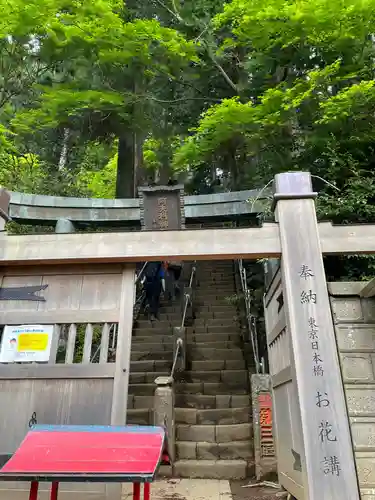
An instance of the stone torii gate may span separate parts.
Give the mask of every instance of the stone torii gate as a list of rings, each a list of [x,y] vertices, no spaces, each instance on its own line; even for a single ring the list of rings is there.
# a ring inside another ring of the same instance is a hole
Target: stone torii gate
[[[290,172],[275,175],[275,211],[277,223],[268,223],[259,228],[190,230],[157,232],[45,234],[38,235],[12,236],[3,233],[0,237],[0,266],[4,269],[11,267],[20,270],[32,266],[122,264],[122,272],[118,354],[114,374],[111,424],[118,424],[126,413],[131,343],[134,266],[135,262],[157,259],[202,260],[281,258],[281,269],[274,279],[265,300],[267,332],[274,401],[274,421],[279,479],[282,485],[299,500],[358,500],[360,496],[348,416],[323,265],[322,255],[339,254],[375,254],[375,225],[335,226],[329,223],[317,223],[310,173]]]

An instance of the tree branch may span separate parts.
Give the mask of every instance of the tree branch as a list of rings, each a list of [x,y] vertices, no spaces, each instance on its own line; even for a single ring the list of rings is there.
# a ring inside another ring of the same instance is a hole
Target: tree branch
[[[216,67],[220,72],[228,84],[236,93],[237,94],[239,93],[238,89],[236,85],[225,71],[221,65],[219,63],[209,47],[208,44],[204,44],[208,55],[211,60]]]
[[[173,11],[166,5],[160,0],[156,0],[157,3],[168,12],[176,19],[181,23],[182,23],[186,24],[179,14],[178,13]]]
[[[189,101],[207,101],[220,103],[222,99],[205,97],[188,97],[171,100],[167,100],[159,99],[153,96],[149,95],[138,95],[138,97],[148,99],[154,101],[158,103],[169,104],[173,104],[181,102]]]
[[[230,87],[238,94],[238,89],[234,82],[233,82],[229,76],[218,62],[214,55],[208,46],[207,42],[202,43],[205,47],[209,57],[213,63],[222,75]],[[181,17],[177,11],[173,11],[160,0],[156,0],[156,2],[170,13],[173,17],[186,26],[193,26],[188,23]],[[195,41],[198,41],[209,27],[208,25],[207,25]],[[175,5],[174,0],[172,0],[173,7],[176,9]]]

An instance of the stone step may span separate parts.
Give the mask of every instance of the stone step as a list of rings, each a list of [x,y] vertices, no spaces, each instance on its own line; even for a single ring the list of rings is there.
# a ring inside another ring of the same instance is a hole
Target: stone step
[[[149,410],[153,408],[154,404],[154,396],[152,395],[139,395],[129,394],[128,397],[128,409],[147,409]]]
[[[200,293],[205,292],[213,294],[214,293],[234,293],[236,289],[235,283],[233,279],[229,281],[225,281],[222,279],[211,279],[209,280],[201,280],[194,288],[194,293]]]
[[[240,360],[236,359],[232,360],[224,360],[205,361],[191,361],[191,371],[197,371],[210,370],[208,371],[216,370],[220,370],[229,369],[227,370],[245,369],[246,367],[245,359]]]
[[[198,319],[212,319],[229,318],[231,319],[238,314],[236,309],[229,309],[231,310],[205,311],[200,311],[196,313],[197,320]]]
[[[171,324],[173,324],[181,322],[182,316],[182,312],[168,313],[163,313],[159,311],[159,320],[163,322],[168,322]]]
[[[175,385],[175,393],[178,394],[188,394],[186,395],[199,394],[208,395],[247,394],[247,389],[241,385],[236,383],[231,384],[229,383],[201,382],[188,382],[184,383],[177,382]],[[153,396],[155,389],[155,383],[150,382],[148,383],[131,383],[128,388],[129,394],[141,396]]]
[[[220,283],[222,282],[225,283],[234,283],[235,279],[235,274],[231,271],[220,272],[216,272],[212,271],[214,272],[203,272],[199,273],[198,280],[198,284],[214,282]]]
[[[236,384],[241,385],[248,386],[248,378],[249,376],[247,370],[222,370],[220,371],[187,371],[182,374],[183,379],[190,382],[221,382],[236,385]],[[149,372],[152,374],[153,372]]]
[[[207,304],[215,303],[216,304],[220,303],[220,302],[229,304],[227,298],[232,297],[236,293],[232,290],[227,292],[223,291],[218,287],[212,291],[200,290],[194,290],[194,297],[198,303]]]
[[[129,394],[141,396],[151,396],[154,394],[156,386],[154,383],[144,383],[142,384],[129,384],[128,391]]]
[[[198,342],[192,343],[188,346],[189,352],[194,352],[198,350],[205,349],[220,349],[218,350],[227,349],[236,349],[242,353],[241,346],[237,343],[233,341],[226,341],[214,340],[216,341]],[[226,359],[225,358],[220,359]]]
[[[206,276],[210,276],[211,274],[215,274],[227,276],[231,274],[234,274],[234,270],[233,266],[225,266],[222,268],[213,268],[207,267],[197,268],[197,276],[202,276],[200,275]]]
[[[233,277],[229,279],[220,277],[221,278],[211,278],[201,279],[198,284],[194,288],[195,292],[204,290],[205,291],[218,291],[218,292],[230,290],[232,291],[236,290],[235,282]]]
[[[169,371],[165,370],[166,371],[156,372],[153,371],[149,372],[144,372],[130,373],[129,383],[132,384],[143,384],[154,383],[155,379],[160,376],[169,376],[170,372],[170,369]]]
[[[130,365],[130,373],[137,372],[141,372],[146,371],[144,372],[159,371],[165,371],[170,372],[172,365],[172,360],[169,361],[165,360],[147,360],[143,361],[132,361]],[[223,368],[217,368],[220,369],[225,369]]]
[[[219,459],[228,460],[236,460],[241,459],[248,460],[253,458],[253,445],[252,441],[248,440],[246,441],[242,441],[227,443],[216,443],[200,442],[180,441],[176,442],[177,459],[202,460],[215,460]]]
[[[160,321],[151,321],[147,319],[138,319],[135,323],[135,328],[140,329],[140,328],[153,329],[160,329],[164,328],[166,331],[170,331],[173,327],[173,326],[177,326],[169,321],[164,320],[164,321],[158,320]]]
[[[233,341],[225,341],[215,340],[217,341],[203,342],[197,342],[189,344],[188,344],[187,348],[189,353],[193,353],[195,349],[207,348],[226,349],[230,349],[235,348],[240,349],[239,343],[237,343]]]
[[[192,361],[215,360],[230,360],[237,359],[242,361],[244,359],[242,350],[238,348],[229,349],[205,347],[201,347],[196,344],[196,347],[190,347],[190,356]],[[154,359],[159,359],[161,358],[154,357]],[[168,359],[167,357],[163,359]]]
[[[201,304],[196,306],[196,313],[199,314],[203,312],[226,312],[231,313],[231,312],[236,310],[236,306],[231,304],[225,303],[227,304],[221,305],[222,304],[216,305],[218,304],[208,305],[203,305]]]
[[[222,260],[218,261],[201,261],[197,263],[197,269],[200,270],[213,270],[222,268],[223,269],[233,269],[233,265],[234,265],[232,260]]]
[[[237,322],[232,318],[234,317],[214,318],[204,318],[198,317],[200,318],[196,318],[194,322],[194,326],[205,326],[209,327],[222,326],[232,327],[237,325]]]
[[[165,360],[171,362],[172,359],[173,361],[173,351],[171,350],[167,351],[167,350],[164,351],[160,349],[156,351],[151,352],[145,351],[136,351],[132,349],[131,354],[131,361],[139,361],[150,360],[154,361]]]
[[[207,332],[214,333],[239,333],[242,329],[239,323],[235,323],[232,321],[230,325],[209,325],[205,324],[199,325],[194,325],[186,327],[187,334],[203,334]],[[172,328],[168,329],[164,328],[134,328],[133,333],[133,340],[140,336],[154,336],[158,338],[159,335],[169,335],[172,339],[173,332]]]
[[[242,338],[240,332],[235,332],[231,333],[219,331],[215,333],[208,332],[200,333],[187,333],[187,342],[190,343],[194,342],[199,343],[205,342],[222,341],[231,341],[236,343],[240,342]]]
[[[202,276],[199,283],[195,288],[196,289],[203,288],[212,287],[229,288],[235,289],[235,282],[234,277],[222,276],[217,277],[213,276],[209,276],[211,277],[202,278]]]
[[[171,333],[165,334],[166,333],[161,333],[150,335],[142,335],[143,331],[137,331],[137,334],[132,336],[132,347],[137,346],[138,344],[142,345],[143,344],[150,344],[159,343],[169,347],[171,350],[173,346],[173,337]]]
[[[242,353],[240,343],[239,341],[225,340],[217,340],[212,341],[196,342],[192,341],[187,343],[187,348],[189,353],[193,353],[197,349],[205,348],[218,349],[239,349]],[[138,340],[138,338],[133,339],[132,348],[137,352],[153,353],[154,351],[156,352],[167,351],[172,352],[173,348],[173,343],[172,339],[167,343],[158,342],[159,339],[152,337],[153,343],[150,342],[146,343]],[[145,358],[148,359],[153,359],[151,358]]]
[[[227,333],[229,332],[238,333],[242,330],[241,326],[237,323],[232,322],[232,325],[206,325],[208,324],[200,325],[194,325],[185,329],[189,335],[190,333],[203,334],[207,332],[212,333]]]
[[[164,344],[157,342],[155,338],[154,341],[155,343],[147,343],[140,342],[135,339],[133,339],[132,344],[132,349],[133,349],[138,352],[143,352],[164,351],[171,351],[173,350],[172,346],[173,346],[172,338],[170,343],[168,344]]]
[[[141,408],[139,409],[128,409],[127,414],[126,423],[133,425],[152,425],[153,421],[153,412],[152,408]]]
[[[231,394],[247,394],[248,389],[241,384],[236,383],[208,382],[188,382],[184,383],[175,383],[175,394],[200,394],[209,395],[224,394],[222,395]],[[136,392],[138,386],[142,390],[146,391],[145,384],[137,384],[128,387],[134,387],[132,394],[149,394],[149,392]],[[155,388],[155,384],[150,384],[154,390]]]
[[[220,425],[198,425],[176,424],[176,440],[179,441],[207,442],[208,443],[230,443],[234,441],[247,441],[252,439],[252,425],[249,423],[238,423],[240,424]]]
[[[231,260],[226,260],[222,261],[200,261],[197,263],[197,267],[198,271],[204,272],[205,270],[209,271],[211,270],[215,270],[221,268],[226,270],[229,269],[234,269],[234,262]]]
[[[203,280],[199,285],[194,288],[194,297],[199,296],[207,294],[216,297],[224,297],[228,294],[230,295],[236,292],[236,288],[233,284],[227,285],[223,285],[219,282],[206,285]]]
[[[230,333],[224,332],[210,333],[207,332],[203,333],[187,333],[187,343],[193,343],[197,342],[200,343],[204,342],[227,341],[231,341],[236,343],[240,342],[242,338],[240,332]],[[132,343],[133,347],[139,343],[155,343],[155,341],[159,342],[165,345],[173,345],[173,338],[171,334],[160,333],[146,336],[142,335],[143,331],[139,331],[133,336]]]
[[[249,405],[244,407],[234,408],[217,408],[211,409],[189,408],[175,408],[175,417],[176,423],[182,424],[199,425],[227,425],[232,424],[249,423],[251,420],[251,410]]]
[[[201,261],[197,263],[197,270],[201,272],[208,271],[214,271],[220,269],[224,269],[225,271],[229,269],[234,270],[233,266],[234,264],[232,260],[228,261],[224,260],[226,261],[208,261],[204,262]]]
[[[166,306],[160,306],[159,311],[160,314],[165,314],[173,316],[176,315],[180,315],[181,311],[181,305],[178,301],[172,304],[174,305]],[[209,309],[221,311],[224,306],[215,303],[210,306],[205,306],[204,304],[200,305],[200,311],[202,307],[203,309],[201,310],[208,310]],[[227,303],[224,307],[228,309],[233,307],[233,304]],[[219,285],[215,287],[217,291]],[[195,288],[194,292],[197,290]],[[141,315],[142,317],[142,312]]]
[[[133,330],[133,338],[134,338],[138,336],[169,335],[172,337],[173,332],[173,328],[171,327],[167,328],[163,327],[152,327],[149,322],[149,327],[135,327]]]
[[[221,479],[236,480],[245,479],[248,474],[248,464],[246,460],[178,460],[174,465],[174,474],[178,477],[210,479]]]
[[[239,395],[228,392],[227,394],[212,395],[194,394],[176,394],[175,399],[175,408],[181,408],[206,409],[238,408],[250,406],[250,396],[246,394]],[[141,400],[133,402],[133,403],[141,404]]]
[[[174,305],[163,305],[159,307],[159,313],[162,314],[175,315],[179,315],[181,312],[181,305],[177,302],[175,303],[172,304]]]
[[[222,307],[223,306],[230,306],[234,307],[235,304],[231,304],[230,299],[233,295],[233,294],[229,295],[214,295],[210,296],[206,295],[195,297],[195,303],[194,303],[198,311],[201,306],[205,306],[209,307],[218,306]]]

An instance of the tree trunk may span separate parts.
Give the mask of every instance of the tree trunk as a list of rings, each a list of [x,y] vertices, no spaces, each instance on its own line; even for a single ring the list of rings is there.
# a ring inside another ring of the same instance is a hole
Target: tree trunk
[[[60,154],[58,166],[58,170],[60,171],[64,170],[65,167],[67,162],[68,152],[68,144],[70,133],[69,129],[65,127],[63,135],[63,141],[62,148]]]
[[[169,164],[164,160],[159,171],[159,184],[162,185],[167,185],[168,181],[169,181],[171,172]]]
[[[118,148],[117,177],[116,180],[116,198],[135,198],[135,133],[129,130],[119,137]]]
[[[135,167],[136,167],[135,171],[136,181],[136,188],[149,184],[149,172],[144,168],[143,161],[143,151],[144,135],[141,131],[136,134],[136,163]]]

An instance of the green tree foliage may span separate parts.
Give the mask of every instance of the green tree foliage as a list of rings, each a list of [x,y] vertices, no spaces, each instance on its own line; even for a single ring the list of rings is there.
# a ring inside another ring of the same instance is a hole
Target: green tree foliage
[[[269,181],[276,172],[294,169],[308,170],[337,186],[339,193],[324,184],[318,186],[324,193],[320,205],[321,215],[339,222],[358,220],[373,220],[374,180],[373,156],[374,146],[374,58],[375,2],[355,0],[332,2],[325,0],[308,0],[284,2],[280,0],[232,0],[212,22],[218,36],[225,37],[218,50],[229,57],[240,53],[238,65],[242,74],[237,96],[227,99],[205,111],[186,142],[174,155],[175,168],[200,168],[210,162],[219,164],[225,159],[242,182],[260,186]]]
[[[40,3],[18,0],[9,7],[9,2],[1,0],[0,5],[5,11],[7,21],[0,24],[0,31],[2,66],[6,67],[10,56],[11,61],[20,60],[15,72],[12,65],[3,80],[4,88],[1,98],[1,137],[5,138],[3,131],[6,127],[15,134],[14,147],[19,155],[38,154],[43,150],[41,143],[50,140],[54,143],[48,151],[48,158],[40,157],[56,167],[65,145],[60,143],[62,135],[69,150],[68,163],[72,163],[76,168],[85,155],[87,141],[112,142],[130,129],[134,132],[152,128],[147,110],[155,98],[151,90],[158,80],[166,81],[186,69],[196,60],[194,44],[186,41],[180,33],[162,25],[154,19],[136,19],[127,22],[122,2],[107,0],[88,0],[74,1],[44,0]],[[143,113],[135,117],[134,108],[143,105]],[[134,75],[139,75],[141,83],[138,87],[134,86]]]

